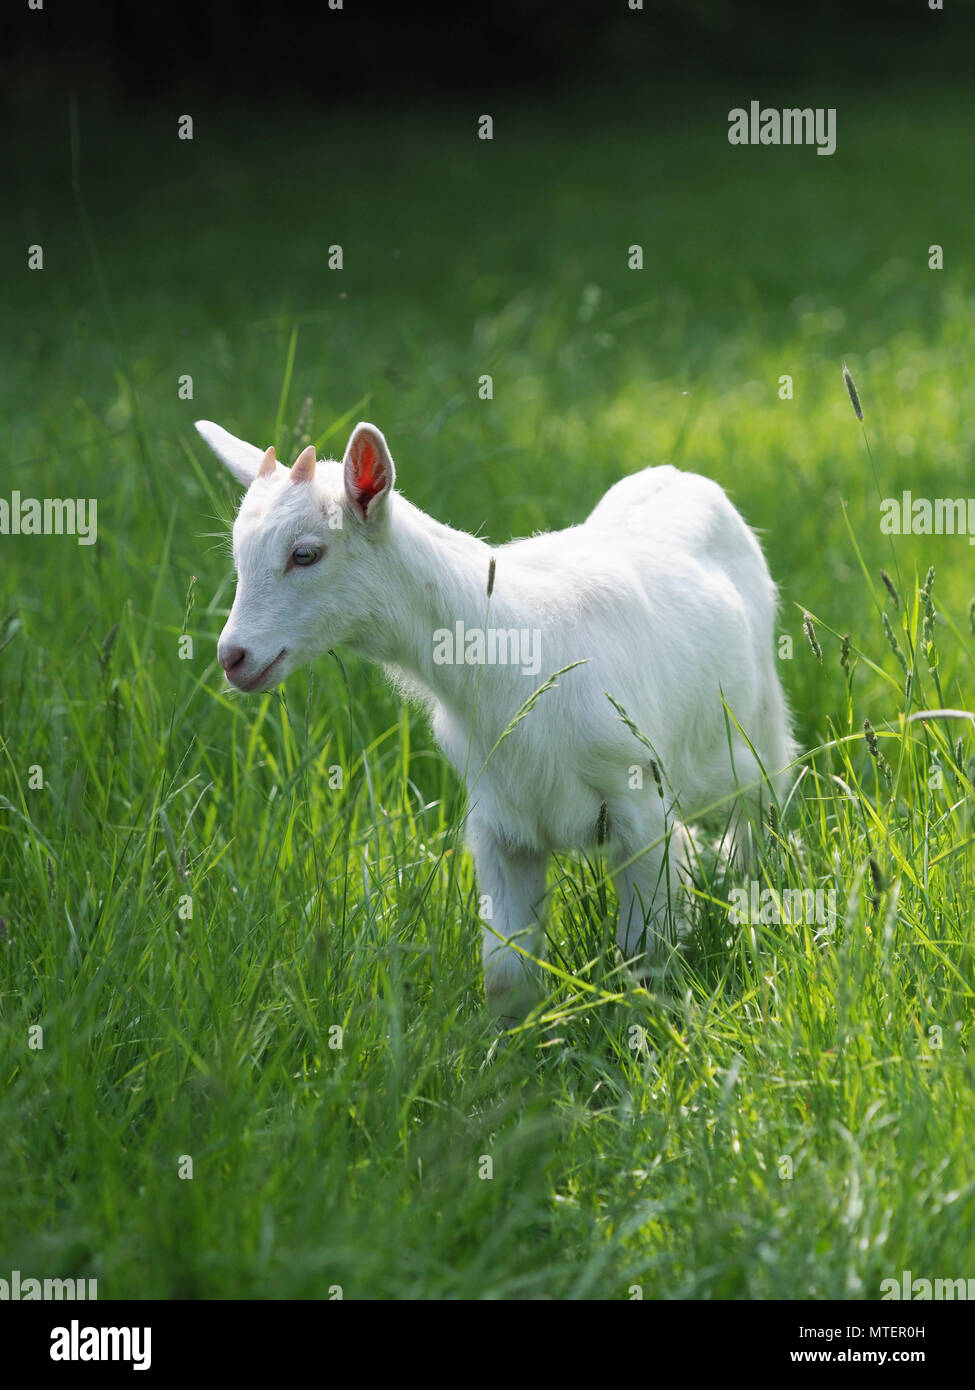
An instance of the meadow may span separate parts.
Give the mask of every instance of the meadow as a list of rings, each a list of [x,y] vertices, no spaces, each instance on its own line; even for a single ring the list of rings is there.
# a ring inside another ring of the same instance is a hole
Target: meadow
[[[98,498],[98,538],[0,536],[0,1271],[98,1279],[101,1298],[878,1298],[883,1278],[970,1276],[975,1258],[973,815],[975,675],[972,552],[964,536],[881,534],[884,497],[968,497],[975,432],[970,169],[975,138],[961,95],[838,94],[838,152],[728,146],[729,93],[679,89],[653,104],[497,105],[493,142],[477,141],[474,107],[412,113],[198,112],[192,141],[179,141],[173,111],[132,114],[63,102],[2,157],[9,202],[1,396],[5,457],[1,495]],[[305,442],[339,457],[352,423],[367,418],[386,432],[404,494],[444,522],[500,540],[579,521],[618,477],[665,460],[718,479],[759,534],[781,593],[779,664],[801,746],[793,793],[770,837],[761,889],[834,892],[834,922],[733,922],[728,883],[701,879],[692,941],[670,981],[648,991],[614,951],[614,896],[601,861],[564,856],[551,869],[547,997],[526,1025],[500,1036],[482,1004],[474,874],[463,844],[463,798],[420,713],[404,706],[381,673],[341,651],[262,697],[228,692],[215,648],[235,587],[227,536],[239,492],[191,428],[202,416],[291,460]],[[858,422],[840,372],[848,364],[863,403]],[[43,245],[43,270],[25,268],[29,244]]]

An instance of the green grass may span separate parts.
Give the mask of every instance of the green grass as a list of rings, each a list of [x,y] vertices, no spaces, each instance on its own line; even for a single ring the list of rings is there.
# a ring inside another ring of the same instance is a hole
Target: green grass
[[[413,117],[198,116],[194,143],[178,143],[171,114],[136,121],[80,111],[80,203],[71,190],[67,112],[33,129],[3,171],[17,225],[6,246],[9,314],[1,375],[6,494],[98,497],[99,543],[0,537],[0,1067],[0,1274],[98,1277],[101,1296],[412,1297],[709,1297],[876,1297],[885,1276],[966,1277],[975,1255],[972,806],[975,741],[971,719],[908,720],[923,708],[974,709],[971,550],[960,537],[882,537],[881,496],[968,496],[975,431],[969,169],[975,142],[962,100],[934,93],[916,110],[891,97],[839,101],[839,152],[731,149],[724,138],[734,95],[673,92],[658,110],[497,111],[494,145],[474,141],[474,108]],[[701,883],[696,932],[669,988],[648,995],[612,953],[614,899],[601,865],[565,856],[552,869],[549,998],[529,1025],[500,1040],[482,1010],[472,866],[462,847],[463,796],[418,715],[402,707],[380,674],[347,656],[293,676],[280,694],[242,699],[225,692],[214,649],[234,588],[224,535],[237,495],[190,427],[203,415],[292,458],[306,438],[340,454],[351,422],[371,418],[388,434],[404,493],[442,520],[498,539],[579,520],[618,476],[665,459],[717,478],[760,533],[783,596],[781,667],[803,749],[798,787],[763,869],[769,887],[836,890],[837,927],[732,924],[727,885]],[[839,374],[845,360],[858,381],[872,461]],[[933,648],[925,648],[920,591],[933,564]],[[33,242],[45,248],[44,272],[19,270]],[[883,631],[884,610],[909,668],[912,688]],[[644,245],[645,271],[626,269],[630,244]],[[331,243],[344,246],[345,269],[324,269]],[[933,242],[945,245],[945,271],[926,268]],[[869,718],[889,774],[864,743]],[[477,399],[481,374],[494,376],[494,400]],[[177,398],[182,373],[193,375],[194,400]],[[802,633],[811,612],[822,663]]]

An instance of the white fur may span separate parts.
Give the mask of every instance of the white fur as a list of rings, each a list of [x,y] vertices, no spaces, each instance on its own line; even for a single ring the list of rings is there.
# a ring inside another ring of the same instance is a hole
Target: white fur
[[[682,881],[693,844],[685,825],[718,802],[738,853],[770,794],[743,731],[776,790],[793,754],[787,711],[773,656],[776,592],[756,538],[716,482],[669,466],[648,468],[613,485],[583,524],[496,547],[439,523],[394,492],[394,468],[381,432],[366,424],[355,427],[343,464],[320,462],[311,481],[295,483],[280,463],[267,477],[256,477],[263,453],[206,421],[198,430],[238,478],[250,484],[233,529],[238,591],[220,642],[221,661],[247,651],[229,677],[241,688],[262,689],[339,644],[383,665],[405,690],[429,707],[438,744],[469,786],[468,840],[475,858],[481,898],[491,906],[482,934],[487,997],[505,1014],[524,1007],[525,959],[508,940],[537,955],[547,860],[553,851],[595,848],[601,824],[620,897],[619,944],[628,956],[675,939],[687,925]],[[541,671],[527,675],[522,664],[437,664],[435,633],[471,629],[525,629],[538,635]],[[357,450],[378,452],[385,485],[362,509],[355,473]],[[540,696],[534,708],[502,738],[526,700],[555,671],[582,660]],[[297,543],[326,547],[322,560],[310,567],[285,569]],[[621,718],[605,693],[611,694],[654,749],[652,754]],[[486,591],[492,556],[497,564],[490,604]],[[654,760],[662,776],[663,799],[651,769]]]

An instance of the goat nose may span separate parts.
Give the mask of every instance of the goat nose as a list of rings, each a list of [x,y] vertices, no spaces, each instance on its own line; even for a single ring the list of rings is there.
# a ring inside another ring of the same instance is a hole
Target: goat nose
[[[218,647],[218,658],[221,665],[227,673],[237,668],[246,660],[248,654],[245,648],[237,646],[230,646],[222,649]]]

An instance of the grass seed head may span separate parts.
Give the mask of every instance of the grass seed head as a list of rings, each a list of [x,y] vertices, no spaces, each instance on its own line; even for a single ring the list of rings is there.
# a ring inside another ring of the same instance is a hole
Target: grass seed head
[[[848,678],[851,672],[851,667],[850,658],[851,648],[850,633],[843,635],[840,656],[840,663],[843,670]]]
[[[869,720],[865,719],[863,725],[866,743],[869,751],[876,763],[885,783],[889,787],[892,782],[892,771],[890,766],[880,749],[876,734]]]
[[[293,431],[293,440],[295,444],[311,442],[310,437],[307,433],[307,427],[313,403],[312,397],[307,396],[302,403]]]
[[[900,610],[900,602],[898,593],[894,584],[889,575],[885,570],[881,569],[880,574],[881,578],[891,597],[896,608]]]
[[[844,363],[843,372],[843,378],[855,413],[858,420],[862,422],[864,418],[856,385],[848,368]]]
[[[936,616],[931,595],[935,574],[935,570],[933,566],[928,569],[924,585],[920,594],[923,607],[922,634],[922,644],[925,654],[929,672],[933,672],[938,664],[938,656],[934,641],[934,629]]]
[[[802,624],[803,631],[816,658],[822,665],[823,659],[823,655],[821,647],[817,639],[811,615],[805,611]]]
[[[906,674],[908,670],[908,666],[906,658],[900,647],[889,618],[885,610],[881,615],[882,624],[890,646]]]

